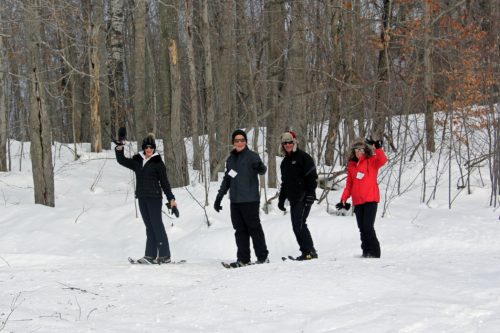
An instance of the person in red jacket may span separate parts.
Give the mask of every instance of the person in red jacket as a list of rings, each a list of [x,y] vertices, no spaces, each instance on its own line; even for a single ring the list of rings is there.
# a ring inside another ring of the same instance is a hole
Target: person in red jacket
[[[353,142],[348,162],[346,186],[341,197],[341,202],[337,204],[337,208],[341,208],[346,207],[346,202],[351,196],[361,240],[362,257],[369,258],[380,258],[381,254],[380,245],[374,227],[378,203],[380,200],[380,194],[377,179],[379,169],[387,162],[387,158],[382,147],[382,140],[366,140],[358,139]]]

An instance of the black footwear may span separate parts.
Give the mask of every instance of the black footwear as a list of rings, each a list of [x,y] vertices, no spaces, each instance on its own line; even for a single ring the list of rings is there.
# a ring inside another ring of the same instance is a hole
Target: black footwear
[[[236,268],[246,266],[252,264],[249,262],[245,263],[241,261],[238,260],[238,261],[231,263],[228,265],[232,268]]]
[[[268,257],[264,258],[266,259],[260,260],[258,260],[254,263],[257,264],[261,264],[268,263],[270,262]]]
[[[294,260],[300,261],[307,260],[317,259],[318,257],[317,253],[314,251],[312,251],[308,253],[303,253]]]
[[[166,264],[171,262],[171,261],[170,257],[165,256],[163,257],[158,257],[156,260],[157,263],[160,264]]]
[[[380,256],[372,255],[374,254],[366,253],[365,255],[365,253],[360,257],[365,258],[380,258]]]
[[[152,257],[148,256],[144,256],[144,257],[137,260],[137,263],[142,264],[156,264],[156,260]]]

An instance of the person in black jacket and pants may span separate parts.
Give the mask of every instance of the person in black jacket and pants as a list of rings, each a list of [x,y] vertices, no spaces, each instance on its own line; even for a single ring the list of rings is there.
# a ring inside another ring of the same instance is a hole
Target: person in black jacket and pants
[[[169,263],[171,255],[167,236],[162,219],[162,191],[166,195],[171,207],[176,207],[177,205],[168,180],[165,165],[160,156],[156,151],[156,146],[155,139],[153,134],[149,134],[142,142],[142,151],[130,158],[124,157],[123,145],[119,142],[115,149],[116,158],[119,164],[134,171],[136,176],[136,188],[135,195],[138,200],[140,212],[146,228],[146,233],[147,239],[146,243],[145,256],[137,261],[142,264],[165,263]]]
[[[231,267],[239,267],[251,264],[250,241],[251,237],[257,259],[256,263],[268,263],[268,252],[264,234],[261,224],[259,214],[260,199],[258,175],[263,175],[268,170],[261,160],[259,155],[248,148],[247,143],[247,136],[244,131],[238,129],[232,133],[232,140],[234,148],[226,161],[226,168],[224,177],[214,204],[214,208],[218,213],[222,209],[221,202],[225,194],[230,190],[230,210],[233,227],[235,231],[235,237],[237,248],[237,261],[230,264]]]
[[[302,254],[295,259],[297,260],[308,260],[317,258],[318,256],[314,246],[312,238],[306,222],[308,216],[312,205],[316,199],[317,176],[316,167],[311,156],[298,148],[298,143],[297,138],[294,132],[291,131],[281,134],[281,151],[285,156],[280,165],[282,182],[279,197],[278,208],[283,211],[286,211],[284,204],[286,199],[290,200],[291,218],[294,233]]]

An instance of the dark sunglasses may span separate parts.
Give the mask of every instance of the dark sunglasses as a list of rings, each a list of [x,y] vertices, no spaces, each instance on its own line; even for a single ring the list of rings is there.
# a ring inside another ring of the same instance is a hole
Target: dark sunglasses
[[[282,142],[282,145],[293,144],[295,143],[292,141],[285,141],[287,142]]]
[[[147,148],[152,149],[153,149],[155,148],[151,145],[147,145],[146,144],[145,149],[149,149]]]
[[[247,141],[244,139],[234,139],[233,143],[242,143]]]

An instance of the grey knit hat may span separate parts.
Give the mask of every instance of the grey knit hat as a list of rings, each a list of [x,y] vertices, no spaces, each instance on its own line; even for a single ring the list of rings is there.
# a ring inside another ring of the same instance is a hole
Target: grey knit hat
[[[280,142],[281,142],[280,146],[280,150],[283,155],[287,154],[286,153],[286,151],[283,146],[283,143],[288,142],[293,142],[293,152],[296,152],[298,146],[298,142],[297,137],[295,133],[291,131],[288,131],[281,134]]]

